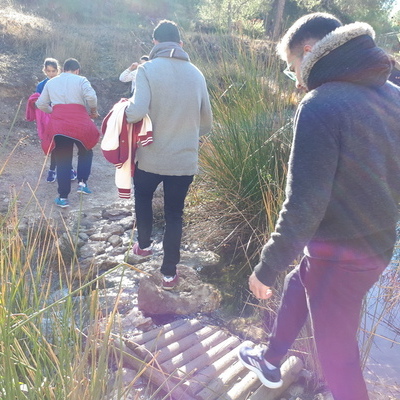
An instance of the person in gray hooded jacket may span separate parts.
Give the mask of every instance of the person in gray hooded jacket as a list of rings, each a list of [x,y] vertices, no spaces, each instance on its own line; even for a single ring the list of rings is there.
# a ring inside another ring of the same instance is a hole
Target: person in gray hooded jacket
[[[147,114],[151,119],[153,130],[153,144],[146,146],[139,146],[136,153],[136,167],[134,177],[134,187],[136,222],[139,242],[134,245],[133,252],[144,257],[152,254],[151,246],[152,222],[152,201],[154,192],[162,181],[164,192],[164,206],[165,228],[163,243],[164,255],[161,270],[163,277],[162,287],[167,290],[173,289],[178,283],[177,265],[180,260],[180,248],[182,232],[182,218],[185,198],[194,175],[198,170],[199,137],[210,132],[212,124],[212,113],[206,83],[203,75],[198,68],[191,63],[188,55],[183,49],[179,31],[177,26],[173,21],[163,20],[155,28],[153,34],[154,47],[149,55],[149,61],[139,66],[136,78],[136,88],[131,103],[126,110],[127,122],[138,122]]]
[[[282,384],[279,365],[310,315],[318,354],[325,378],[335,400],[367,400],[368,396],[360,365],[358,343],[356,338],[363,298],[390,262],[396,237],[396,224],[399,218],[400,184],[400,126],[399,121],[400,89],[387,80],[393,67],[390,57],[375,44],[373,28],[365,23],[343,24],[331,14],[315,13],[300,18],[287,32],[278,45],[278,53],[287,63],[286,74],[294,79],[298,88],[303,88],[308,92],[299,105],[294,120],[294,135],[289,164],[285,200],[274,231],[262,250],[260,260],[249,280],[249,288],[258,299],[267,299],[273,294],[271,289],[279,272],[283,271],[303,252],[302,261],[286,277],[283,296],[267,347],[258,351],[245,345],[240,349],[239,359],[250,369],[256,372],[262,382],[269,387],[278,387]]]

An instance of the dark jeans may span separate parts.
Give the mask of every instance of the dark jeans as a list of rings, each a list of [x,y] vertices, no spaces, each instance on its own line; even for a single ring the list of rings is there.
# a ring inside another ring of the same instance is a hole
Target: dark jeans
[[[82,143],[74,139],[60,135],[56,135],[54,139],[56,145],[53,151],[56,160],[57,170],[58,192],[61,198],[67,198],[71,190],[71,169],[73,154],[73,149],[74,143],[78,148],[77,176],[78,182],[82,182],[86,183],[89,177],[91,170],[93,154],[93,150],[87,150]]]
[[[49,169],[53,171],[57,170],[56,169],[56,161],[55,157],[54,152],[51,152],[50,157],[50,165]]]
[[[286,276],[283,295],[270,338],[268,350],[265,355],[266,359],[273,364],[278,365],[296,338],[309,315],[311,320],[318,355],[325,378],[335,400],[368,400],[368,395],[360,364],[357,335],[363,298],[367,292],[377,280],[390,261],[392,250],[382,255],[366,259],[353,261],[337,262],[304,257],[299,265]]]
[[[50,163],[49,170],[54,171],[56,170],[56,161],[55,157],[54,152],[51,152],[50,157]],[[71,170],[73,169],[71,163]]]
[[[184,203],[189,187],[193,180],[193,176],[174,176],[160,175],[146,172],[136,167],[134,178],[134,187],[135,203],[136,223],[138,235],[138,242],[141,249],[151,246],[151,239],[153,219],[152,201],[154,192],[160,183],[163,182],[164,194],[164,209],[165,227],[163,241],[164,256],[161,268],[161,272],[165,275],[173,277],[176,273],[176,267],[180,260],[180,249],[182,233],[183,215]]]

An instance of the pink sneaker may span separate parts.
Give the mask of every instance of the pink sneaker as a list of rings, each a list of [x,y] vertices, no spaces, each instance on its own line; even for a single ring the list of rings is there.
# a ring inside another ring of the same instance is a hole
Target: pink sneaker
[[[176,286],[177,286],[179,278],[177,274],[173,276],[163,276],[162,287],[165,290],[171,290]]]
[[[151,251],[150,247],[146,248],[147,249],[142,249],[140,248],[138,243],[135,243],[133,247],[133,253],[136,255],[140,256],[145,257],[149,256],[153,254],[152,249]]]

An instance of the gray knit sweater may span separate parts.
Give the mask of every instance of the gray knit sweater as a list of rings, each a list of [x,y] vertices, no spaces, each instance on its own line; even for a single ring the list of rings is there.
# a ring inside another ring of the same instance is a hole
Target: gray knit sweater
[[[197,173],[198,167],[198,156],[199,136],[207,133],[211,130],[212,122],[212,113],[205,80],[201,72],[189,60],[188,56],[177,43],[165,42],[155,46],[150,55],[151,60],[139,66],[136,81],[136,87],[132,103],[127,109],[126,113],[128,122],[137,122],[148,113],[153,125],[153,143],[148,146],[138,148],[136,155],[136,160],[140,169],[149,172],[164,175],[192,175]]]
[[[317,43],[302,64],[302,74],[304,82],[310,91],[304,98],[298,108],[294,123],[294,138],[290,157],[285,200],[274,232],[263,249],[259,263],[254,270],[260,281],[269,286],[273,284],[279,271],[284,271],[293,260],[303,252],[312,257],[337,261],[366,258],[391,250],[396,239],[395,226],[399,218],[398,208],[400,199],[400,89],[387,81],[392,66],[387,55],[374,44],[372,28],[366,24],[356,23],[339,28]]]

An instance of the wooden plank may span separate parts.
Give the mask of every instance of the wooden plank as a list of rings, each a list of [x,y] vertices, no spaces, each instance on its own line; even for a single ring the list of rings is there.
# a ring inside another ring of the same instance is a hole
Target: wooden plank
[[[143,344],[142,346],[149,351],[154,352],[175,342],[177,342],[182,338],[189,335],[194,332],[202,328],[202,326],[198,320],[193,320],[185,322],[186,323],[166,332],[161,333],[160,335],[149,341]],[[134,345],[131,349],[135,350]]]
[[[182,353],[200,342],[210,336],[215,332],[215,328],[207,326],[199,330],[165,347],[160,349],[159,353],[157,356],[157,360],[160,364],[174,357],[180,353]]]
[[[179,368],[177,372],[178,376],[182,373],[187,374],[194,370],[199,371],[213,363],[215,361],[220,357],[222,357],[239,344],[240,344],[240,339],[231,336],[219,344],[215,345],[206,352]]]
[[[261,385],[261,383],[258,378],[255,374],[249,371],[244,377],[234,384],[232,388],[228,390],[226,394],[221,395],[217,400],[242,400],[248,398],[249,394],[253,391],[257,390]]]
[[[269,389],[263,385],[253,394],[251,396],[248,400],[274,400],[279,399],[283,392],[287,390],[290,385],[297,381],[300,373],[303,368],[303,363],[300,358],[295,356],[291,356],[282,364],[281,369],[283,384],[280,388],[276,389]]]
[[[154,329],[150,331],[139,334],[129,338],[126,343],[129,348],[129,342],[137,344],[143,344],[149,341],[154,339],[158,336],[187,323],[187,320],[181,319],[180,319],[170,323]]]
[[[227,335],[222,331],[217,331],[207,338],[193,346],[185,352],[181,353],[174,357],[166,361],[161,365],[164,370],[170,373],[181,367],[188,362],[209,350],[211,347],[215,346],[226,339]],[[203,369],[204,365],[198,367]]]
[[[215,327],[207,326],[202,326],[198,320],[180,320],[146,333],[138,337],[140,345],[130,339],[115,345],[123,350],[124,363],[137,370],[153,384],[168,394],[164,399],[180,400],[277,400],[288,387],[297,380],[303,364],[299,358],[291,356],[281,365],[283,384],[280,389],[269,389],[262,385],[255,374],[244,367],[237,357],[237,352],[240,345],[240,340]]]
[[[166,397],[175,400],[195,400],[191,394],[188,382],[177,378],[175,376],[166,374],[161,370],[155,358],[146,363],[142,360],[130,349],[121,341],[116,339],[109,344],[114,347],[119,354],[122,354],[124,364],[138,371],[138,374],[142,374],[153,384],[170,395]]]
[[[149,341],[144,344],[147,350],[153,351],[155,349],[159,349],[179,340],[184,337],[202,328],[202,326],[198,320],[189,320],[184,324],[177,327],[162,334],[152,340]]]
[[[229,367],[218,377],[217,377],[210,382],[208,382],[207,387],[203,388],[200,392],[195,395],[195,398],[199,400],[204,400],[217,399],[221,393],[226,393],[229,389],[229,385],[233,380],[236,381],[241,373],[247,370],[239,361],[237,361]],[[191,384],[191,391],[195,394],[193,386]]]
[[[238,354],[239,345],[238,345],[228,353],[223,356],[210,365],[203,369],[197,372],[195,376],[192,379],[190,386],[193,393],[198,393],[204,388],[209,385],[212,380],[220,376],[223,372],[234,364],[237,363],[238,359],[237,352]],[[252,346],[254,342],[248,341],[244,342]],[[244,371],[245,366],[240,369]]]
[[[169,358],[161,354],[163,349],[167,354],[169,346],[176,350],[176,346],[179,348],[180,343],[186,339],[184,336],[181,340],[181,337],[186,334],[193,339],[192,335],[200,331],[200,327],[199,323],[194,323],[192,324],[185,324],[179,326],[173,330],[167,332],[165,336],[162,335],[142,345],[137,346],[133,343],[129,343],[128,347],[140,358],[145,361],[147,361],[151,358],[148,357],[155,357],[160,364],[165,361]],[[162,356],[160,361],[158,361],[158,356]],[[200,342],[200,340],[196,340],[195,344]],[[161,347],[159,351],[157,348],[157,345]],[[181,353],[178,349],[177,354]],[[164,343],[167,346],[162,347]],[[197,329],[197,331],[193,332],[192,331]]]
[[[228,338],[212,347],[207,351],[176,369],[174,373],[182,379],[190,374],[195,373],[191,378],[191,383],[195,388],[199,382],[197,378],[198,374],[203,370],[209,367],[218,357],[222,357],[226,354],[231,351],[232,347],[235,347],[240,342],[238,338],[234,337],[228,337]],[[203,387],[203,385],[199,383],[199,387]],[[164,365],[161,366],[164,368]],[[211,378],[207,379],[210,380]]]

